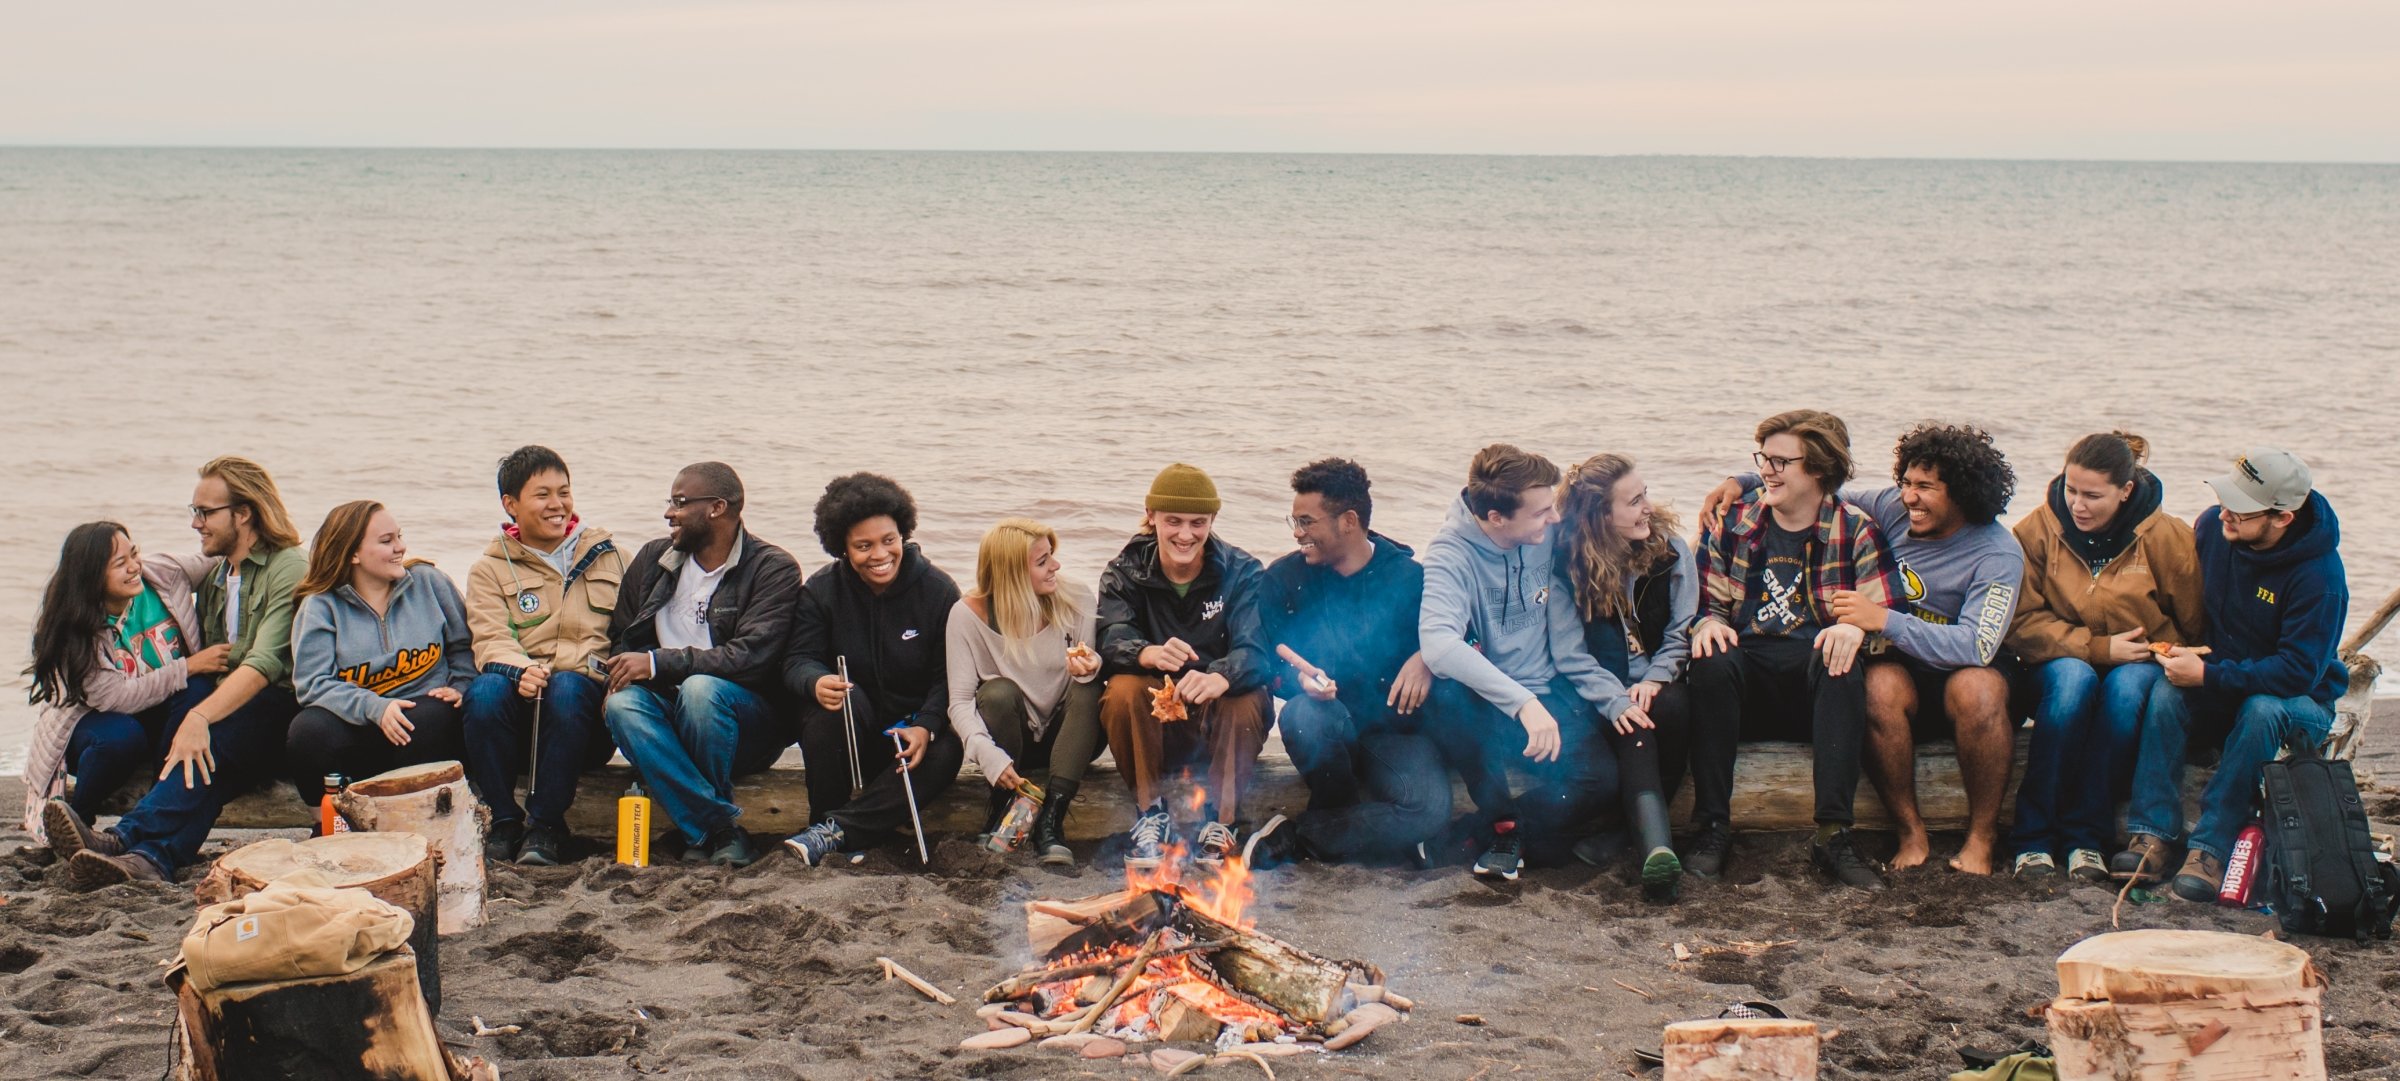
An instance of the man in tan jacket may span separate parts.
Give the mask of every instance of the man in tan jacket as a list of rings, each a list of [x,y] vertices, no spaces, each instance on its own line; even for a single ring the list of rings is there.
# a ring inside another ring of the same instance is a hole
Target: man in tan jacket
[[[607,676],[599,664],[609,645],[609,627],[627,562],[606,531],[576,518],[568,469],[557,453],[529,444],[499,462],[498,488],[510,520],[469,571],[465,600],[478,675],[465,694],[463,708],[468,778],[493,814],[485,857],[536,865],[558,864],[568,835],[563,818],[573,801],[579,774],[606,761],[614,749],[601,715]],[[515,800],[516,779],[530,760],[533,775],[525,808]]]

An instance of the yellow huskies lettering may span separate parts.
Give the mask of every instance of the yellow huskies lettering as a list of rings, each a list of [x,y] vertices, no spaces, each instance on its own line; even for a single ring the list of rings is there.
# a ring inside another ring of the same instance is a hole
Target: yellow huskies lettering
[[[338,678],[379,694],[386,694],[395,689],[406,685],[441,664],[444,652],[441,643],[435,642],[422,647],[400,649],[392,663],[371,672],[367,663],[339,669],[336,674]]]

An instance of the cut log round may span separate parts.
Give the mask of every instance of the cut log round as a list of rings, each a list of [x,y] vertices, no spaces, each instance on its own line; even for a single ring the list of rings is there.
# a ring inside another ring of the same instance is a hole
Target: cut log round
[[[2322,981],[2303,950],[2269,939],[2215,932],[2146,930],[2096,936],[2068,949],[2057,961],[2063,993],[2048,1009],[2050,1040],[2061,1081],[2316,1081],[2325,1077],[2321,1020]]]
[[[1817,1077],[1818,1031],[1813,1022],[1775,1018],[1746,1018],[1679,1022],[1665,1026],[1662,1049],[1665,1081],[1812,1081]]]
[[[475,800],[459,763],[447,761],[405,767],[351,783],[335,799],[336,807],[357,830],[382,833],[405,832],[420,835],[430,843],[437,859],[440,886],[439,933],[451,934],[482,924],[486,890],[483,848],[490,813]]]
[[[2146,929],[2096,935],[2072,946],[2056,960],[2061,997],[2107,1000],[2119,1003],[2179,1001],[2247,993],[2265,999],[2284,999],[2318,983],[2309,954],[2290,944],[2255,936],[2193,930]]]
[[[398,948],[356,972],[339,976],[232,984],[200,993],[176,972],[168,978],[177,990],[179,1020],[188,1037],[190,1055],[185,1074],[196,1081],[219,1081],[268,1076],[370,1077],[395,1081],[450,1081],[452,1063],[441,1043],[428,1008],[417,992],[418,976],[411,952]]]
[[[409,913],[415,924],[408,943],[417,954],[412,965],[421,982],[427,1008],[438,1016],[440,991],[436,911],[438,891],[434,860],[427,840],[413,833],[349,833],[300,841],[273,839],[252,843],[221,856],[194,888],[201,905],[214,904],[249,895],[274,882],[358,888]]]

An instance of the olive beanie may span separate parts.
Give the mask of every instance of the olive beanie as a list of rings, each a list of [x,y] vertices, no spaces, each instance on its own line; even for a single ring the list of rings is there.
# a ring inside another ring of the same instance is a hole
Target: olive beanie
[[[1221,501],[1212,480],[1205,472],[1196,467],[1177,462],[1160,471],[1154,479],[1145,501],[1145,508],[1150,511],[1191,514],[1217,514],[1221,508]]]

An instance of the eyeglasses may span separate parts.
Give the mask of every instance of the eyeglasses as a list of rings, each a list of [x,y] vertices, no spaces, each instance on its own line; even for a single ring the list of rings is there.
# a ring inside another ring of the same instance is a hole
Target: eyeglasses
[[[718,501],[723,501],[726,497],[716,496],[672,496],[665,500],[665,506],[667,510],[680,510],[695,502]]]
[[[230,504],[213,507],[208,507],[195,504],[187,506],[190,522],[203,522],[217,513],[232,509],[236,504]]]
[[[1763,473],[1779,474],[1806,460],[1802,457],[1784,457],[1768,455],[1763,452],[1754,452],[1751,457]]]
[[[2221,519],[2238,524],[2247,524],[2274,513],[2273,508],[2259,511],[2243,513],[2221,510]]]
[[[1312,530],[1319,523],[1326,520],[1307,515],[1295,516],[1287,515],[1284,519],[1292,529],[1302,531]]]

